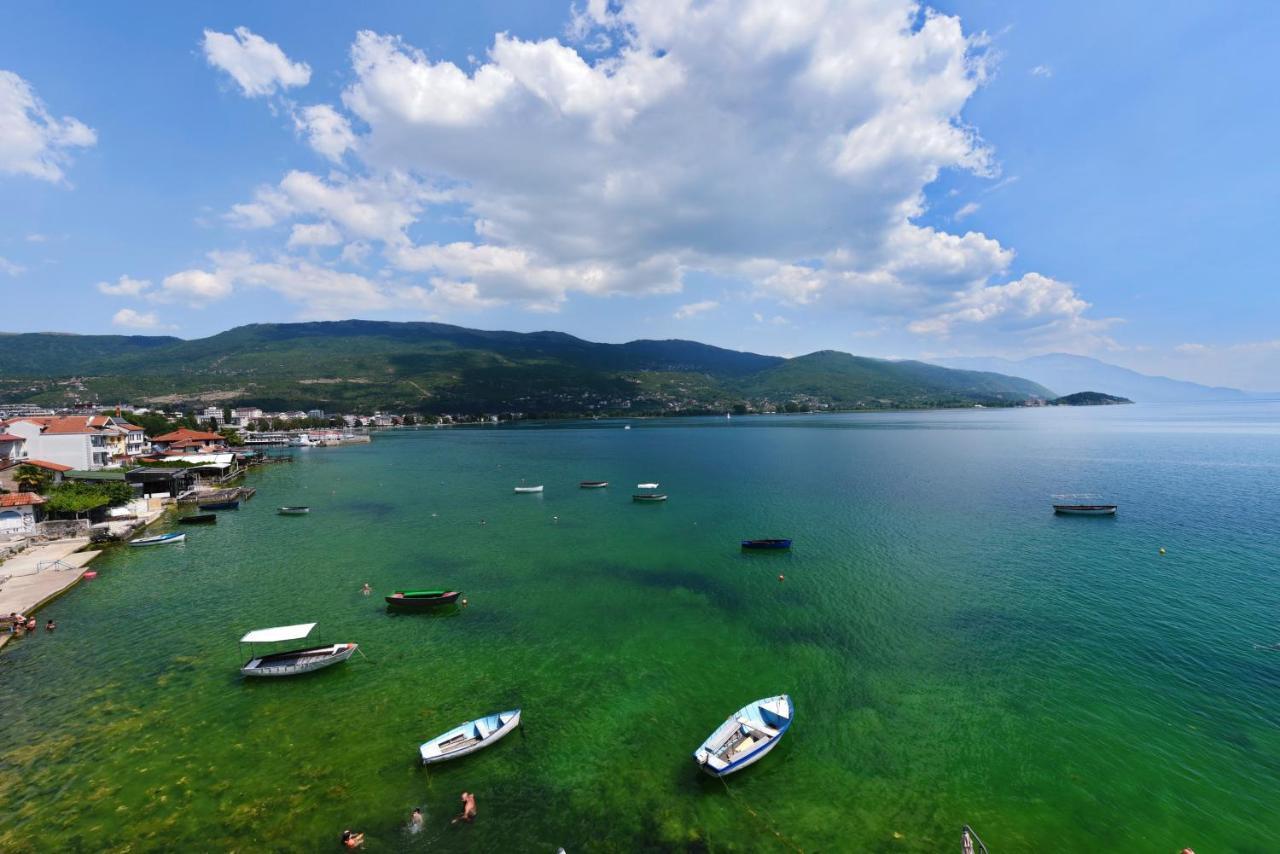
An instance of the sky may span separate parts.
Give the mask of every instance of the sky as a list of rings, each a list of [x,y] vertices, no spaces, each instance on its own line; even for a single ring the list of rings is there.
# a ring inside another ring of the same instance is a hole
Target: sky
[[[830,349],[895,359],[1072,352],[1148,372],[1260,391],[1280,388],[1280,243],[1272,235],[1280,204],[1274,142],[1280,135],[1280,77],[1271,58],[1280,4],[1032,3],[944,0],[928,6],[895,0],[793,3],[666,0],[480,3],[244,3],[28,4],[0,30],[0,330],[204,336],[244,323],[353,318],[438,321],[488,329],[560,330],[601,342],[674,337],[781,356]]]

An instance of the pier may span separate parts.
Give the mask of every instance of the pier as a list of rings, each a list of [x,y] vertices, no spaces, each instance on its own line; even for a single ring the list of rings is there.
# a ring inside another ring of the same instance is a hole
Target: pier
[[[0,564],[0,616],[6,616],[11,612],[19,612],[28,616],[79,582],[87,566],[100,552],[79,550],[90,544],[88,538],[76,538],[33,547]],[[13,636],[9,633],[0,634],[0,648]]]

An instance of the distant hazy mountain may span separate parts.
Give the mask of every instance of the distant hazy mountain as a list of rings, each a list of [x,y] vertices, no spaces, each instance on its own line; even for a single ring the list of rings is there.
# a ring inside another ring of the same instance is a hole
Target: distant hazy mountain
[[[1017,360],[989,357],[961,357],[939,360],[940,364],[956,368],[997,372],[1025,377],[1050,388],[1062,396],[1088,390],[1126,397],[1138,402],[1184,402],[1249,399],[1255,396],[1237,389],[1207,386],[1160,376],[1147,375],[1091,358],[1068,354],[1054,353]]]
[[[49,405],[82,402],[172,405],[253,405],[268,409],[384,410],[447,413],[645,414],[785,408],[873,409],[1016,404],[1030,397],[1053,397],[1049,390],[1026,379],[911,362],[896,362],[825,351],[792,359],[735,351],[683,340],[642,340],[619,344],[595,343],[557,332],[520,333],[478,330],[434,323],[352,321],[248,325],[195,341],[169,337],[32,334],[0,335],[0,399]]]

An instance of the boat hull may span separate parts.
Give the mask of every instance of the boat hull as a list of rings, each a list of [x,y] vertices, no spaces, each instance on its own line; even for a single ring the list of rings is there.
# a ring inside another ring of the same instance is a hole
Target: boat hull
[[[667,499],[667,495],[663,494],[634,494],[632,498],[634,502],[643,503],[650,503],[665,502]]]
[[[1055,514],[1064,515],[1093,516],[1114,516],[1118,510],[1117,505],[1053,505]]]
[[[293,676],[316,671],[347,660],[355,653],[359,645],[352,643],[327,645],[277,653],[253,658],[241,668],[241,674],[250,677],[278,677]]]
[[[533,487],[515,487],[513,492],[520,494],[543,493],[543,486],[535,486]]]
[[[201,514],[183,517],[178,519],[179,524],[185,524],[189,525],[198,524],[216,524],[217,520],[216,514],[210,513],[208,514]]]
[[[589,482],[580,482],[579,487],[585,489],[596,489],[603,488],[608,486],[608,482]]]
[[[467,722],[419,746],[422,765],[429,765],[462,757],[489,746],[506,736],[520,724],[521,710],[515,709]]]
[[[214,511],[221,510],[239,510],[239,500],[236,501],[228,501],[205,503],[201,503],[197,505],[198,509],[203,510],[210,510]]]
[[[278,515],[294,516],[295,515],[305,515],[310,513],[310,507],[281,507],[277,509]]]
[[[745,550],[781,550],[790,549],[792,544],[792,539],[764,539],[762,540],[745,540],[741,541],[741,548]]]
[[[184,542],[185,538],[185,534],[166,534],[153,537],[148,537],[130,541],[129,545],[132,547],[141,547],[179,543]]]
[[[449,591],[438,596],[424,597],[416,597],[408,595],[398,597],[394,595],[383,597],[389,607],[406,610],[427,610],[438,607],[455,604],[460,595],[459,591]]]

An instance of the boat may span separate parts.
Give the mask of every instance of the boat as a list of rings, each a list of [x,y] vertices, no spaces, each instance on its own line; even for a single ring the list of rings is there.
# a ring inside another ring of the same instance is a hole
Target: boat
[[[668,497],[666,494],[654,493],[645,493],[643,494],[632,494],[633,501],[638,502],[662,502],[666,501]]]
[[[243,675],[257,677],[275,677],[297,675],[321,669],[348,659],[356,652],[358,645],[354,643],[335,643],[281,651],[260,655],[254,655],[239,669]],[[240,643],[250,645],[251,651],[254,644],[272,644],[301,640],[309,636],[316,627],[316,622],[249,631],[241,638]]]
[[[520,486],[514,487],[514,493],[542,493],[544,488],[541,484],[536,486]]]
[[[184,541],[186,534],[172,532],[159,535],[130,540],[129,545],[134,547],[149,546],[165,544],[179,543]]]
[[[989,854],[988,849],[983,841],[969,825],[964,825],[962,829],[961,843],[962,845],[962,854]]]
[[[753,539],[741,541],[741,548],[747,550],[772,550],[789,549],[792,544],[792,540],[788,538],[778,538],[774,539]]]
[[[521,709],[515,709],[494,714],[464,723],[421,745],[420,754],[423,766],[467,755],[492,744],[507,735],[520,724]]]
[[[756,762],[773,749],[790,727],[794,714],[793,703],[786,694],[754,701],[741,708],[712,733],[693,754],[696,762],[705,772],[713,776],[722,777],[740,770]]]
[[[200,510],[212,511],[225,510],[239,510],[239,500],[230,500],[228,501],[221,501],[206,503],[200,503],[197,505]]]
[[[637,489],[642,489],[649,490],[658,488],[660,484],[656,482],[648,482],[646,483],[638,483],[636,486]]]
[[[454,604],[460,595],[459,591],[431,590],[418,590],[414,591],[397,591],[391,595],[384,597],[388,605],[399,608],[418,610],[440,606]]]
[[[632,429],[631,425],[627,424],[629,425],[624,425],[623,429],[625,430],[629,430]]]
[[[603,488],[608,486],[608,481],[584,481],[579,484],[580,488],[588,489]]]
[[[1112,504],[1054,504],[1053,509],[1056,514],[1094,516],[1116,515],[1118,505]]]
[[[304,515],[309,513],[311,509],[307,506],[285,506],[278,508],[278,515]]]
[[[195,514],[188,516],[180,517],[177,521],[181,524],[216,524],[217,516],[215,513],[206,513],[204,514]]]

